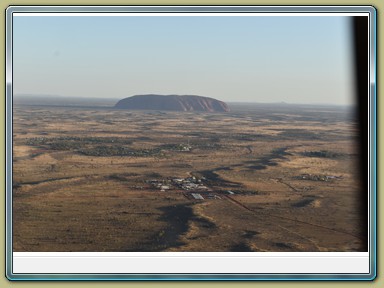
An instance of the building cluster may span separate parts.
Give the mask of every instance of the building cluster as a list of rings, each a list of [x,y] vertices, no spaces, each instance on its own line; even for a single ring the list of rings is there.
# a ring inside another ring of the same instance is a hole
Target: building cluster
[[[209,190],[209,188],[203,184],[204,177],[200,179],[197,178],[193,176],[192,177],[184,178],[178,178],[172,179],[173,183],[180,188],[184,190]]]
[[[343,178],[341,176],[329,175],[319,175],[307,174],[303,174],[295,178],[302,180],[320,181],[330,181],[335,179],[339,179]]]
[[[200,179],[199,179],[193,176],[186,178],[161,179],[159,181],[158,179],[154,179],[146,181],[148,183],[153,187],[158,189],[163,192],[168,190],[175,189],[181,189],[187,191],[210,191],[210,190],[205,184],[204,186],[203,180],[205,180],[204,176]]]
[[[204,181],[207,179],[204,177],[198,178],[194,176],[185,178],[176,178],[158,179],[146,180],[145,182],[150,185],[155,189],[159,190],[163,192],[171,190],[183,190],[183,194],[187,199],[194,200],[219,199],[223,198],[217,194],[226,194],[233,195],[238,193],[234,191],[217,191],[215,192],[204,184]]]

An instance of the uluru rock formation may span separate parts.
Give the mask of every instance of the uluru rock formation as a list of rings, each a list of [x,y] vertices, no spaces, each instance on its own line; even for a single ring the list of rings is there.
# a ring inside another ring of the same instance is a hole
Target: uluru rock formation
[[[176,111],[194,111],[217,112],[229,112],[230,110],[227,104],[221,101],[208,97],[192,95],[166,95],[149,94],[145,95],[137,95],[125,98],[117,102],[114,108],[121,109],[144,110],[153,110]]]

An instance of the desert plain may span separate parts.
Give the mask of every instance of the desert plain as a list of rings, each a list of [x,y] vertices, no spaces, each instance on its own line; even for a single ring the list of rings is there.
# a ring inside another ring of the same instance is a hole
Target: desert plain
[[[358,123],[352,110],[343,107],[278,104],[233,104],[226,113],[146,111],[117,110],[106,107],[23,105],[15,104],[13,108],[13,181],[12,186],[13,252],[77,251],[86,252],[265,252],[343,252],[366,251],[366,237],[362,228],[361,195],[368,192],[360,180]]]

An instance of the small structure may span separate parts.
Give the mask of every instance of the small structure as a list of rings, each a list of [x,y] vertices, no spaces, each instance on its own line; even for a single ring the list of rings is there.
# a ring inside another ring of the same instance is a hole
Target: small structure
[[[191,151],[192,147],[189,145],[181,145],[181,150],[180,151],[188,152]]]
[[[200,200],[204,200],[204,198],[200,195],[202,194],[196,193],[191,193],[192,197],[195,199]]]
[[[165,190],[169,190],[170,188],[170,186],[166,185],[161,185],[160,188],[163,193]]]

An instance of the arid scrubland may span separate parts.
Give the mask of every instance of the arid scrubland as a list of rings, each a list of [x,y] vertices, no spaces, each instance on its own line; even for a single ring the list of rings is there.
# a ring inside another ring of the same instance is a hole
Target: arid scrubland
[[[98,108],[31,106],[15,105],[13,116],[13,251],[207,251],[211,252],[250,251],[365,251],[366,241],[361,229],[360,195],[367,192],[360,182],[357,124],[348,110],[332,107],[281,105],[232,105],[229,113],[164,112],[158,111],[129,111]]]

